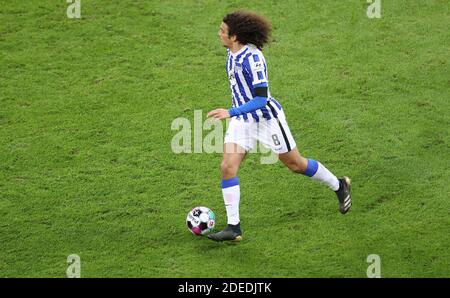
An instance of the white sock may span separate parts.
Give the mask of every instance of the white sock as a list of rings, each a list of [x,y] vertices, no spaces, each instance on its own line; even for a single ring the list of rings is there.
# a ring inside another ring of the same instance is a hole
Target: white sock
[[[324,166],[321,163],[311,159],[308,159],[308,166],[306,171],[305,174],[315,180],[325,184],[331,189],[336,192],[339,188],[339,181],[335,175],[333,174]]]
[[[222,191],[228,219],[227,223],[233,225],[237,225],[240,221],[239,214],[240,192],[240,187],[237,181],[237,177],[233,178],[222,181]],[[230,186],[230,183],[226,183],[233,180],[234,181],[234,185]],[[224,181],[225,181],[225,184],[224,186]]]

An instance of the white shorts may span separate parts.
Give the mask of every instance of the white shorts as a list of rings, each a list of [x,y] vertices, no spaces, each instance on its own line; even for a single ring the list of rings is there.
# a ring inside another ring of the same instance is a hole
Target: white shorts
[[[296,144],[288,126],[285,115],[282,109],[277,109],[277,118],[271,118],[270,120],[260,117],[260,122],[255,122],[250,115],[249,117],[249,121],[245,122],[241,117],[240,119],[234,118],[230,121],[225,137],[224,143],[233,143],[237,144],[246,150],[247,152],[255,148],[256,150],[257,140],[266,147],[271,149],[276,154],[287,153],[296,147]]]

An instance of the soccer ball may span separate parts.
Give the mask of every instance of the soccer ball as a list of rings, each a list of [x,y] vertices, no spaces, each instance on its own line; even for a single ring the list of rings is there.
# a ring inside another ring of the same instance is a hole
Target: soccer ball
[[[213,211],[206,207],[200,206],[194,208],[188,213],[187,218],[187,226],[190,232],[196,235],[203,235],[207,234],[212,231],[215,225],[215,215]]]

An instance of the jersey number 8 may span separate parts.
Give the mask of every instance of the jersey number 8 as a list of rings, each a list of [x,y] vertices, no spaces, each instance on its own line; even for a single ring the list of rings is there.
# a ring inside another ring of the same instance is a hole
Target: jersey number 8
[[[281,144],[278,138],[277,134],[273,134],[272,137],[272,139],[275,145],[278,146]]]

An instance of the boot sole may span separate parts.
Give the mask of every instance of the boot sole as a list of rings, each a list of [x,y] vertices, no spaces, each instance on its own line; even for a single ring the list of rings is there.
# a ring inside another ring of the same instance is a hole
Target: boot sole
[[[345,176],[344,177],[345,181],[348,186],[349,194],[350,198],[350,202],[348,208],[346,210],[340,207],[339,209],[340,209],[341,214],[346,214],[350,209],[352,205],[352,201],[350,191],[351,193],[351,179],[349,177]]]

